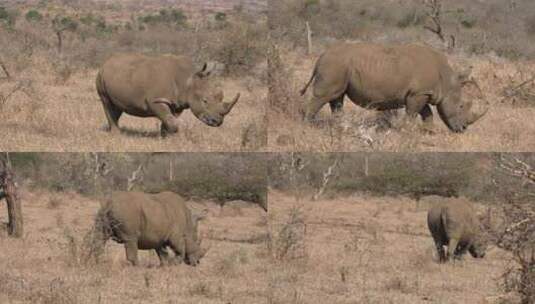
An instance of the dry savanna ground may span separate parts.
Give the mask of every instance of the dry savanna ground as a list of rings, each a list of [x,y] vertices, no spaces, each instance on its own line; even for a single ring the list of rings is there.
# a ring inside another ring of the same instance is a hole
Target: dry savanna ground
[[[277,151],[364,151],[378,150],[387,151],[531,151],[535,149],[535,143],[532,139],[535,129],[535,123],[529,118],[535,116],[535,106],[532,93],[534,88],[532,76],[535,70],[535,63],[531,61],[513,61],[493,55],[466,55],[459,52],[449,56],[450,64],[458,71],[465,71],[472,65],[471,76],[481,88],[483,96],[474,85],[467,85],[463,92],[465,98],[472,98],[477,109],[487,103],[490,107],[488,114],[469,128],[464,134],[456,134],[449,131],[440,119],[434,108],[435,134],[429,134],[420,128],[420,119],[413,125],[403,126],[404,109],[391,115],[364,109],[355,105],[346,97],[344,105],[344,117],[337,122],[332,119],[329,106],[325,105],[318,115],[316,124],[306,124],[295,118],[272,111],[270,114],[269,143],[270,150]],[[280,46],[278,51],[282,65],[288,69],[289,78],[279,80],[289,85],[291,108],[296,108],[308,101],[312,95],[312,86],[304,97],[300,97],[298,92],[308,80],[318,57],[325,48],[318,46],[313,55],[307,56],[304,50]]]
[[[511,303],[500,291],[498,283],[507,263],[508,256],[506,252],[496,248],[489,249],[485,258],[477,260],[468,255],[460,261],[442,265],[437,263],[436,251],[426,225],[426,212],[433,200],[422,199],[419,203],[409,198],[353,196],[343,198],[311,200],[297,200],[292,196],[271,190],[269,198],[270,215],[269,220],[275,255],[280,261],[271,268],[269,279],[272,303]]]
[[[19,79],[28,79],[24,83],[14,80],[0,82],[0,88],[6,97],[10,92],[16,91],[0,105],[0,127],[2,131],[0,137],[0,150],[9,151],[180,151],[248,151],[261,149],[266,143],[266,130],[264,120],[267,91],[261,83],[252,77],[246,78],[227,78],[215,79],[223,88],[226,101],[241,92],[241,98],[232,111],[225,118],[223,125],[217,128],[209,127],[197,119],[188,109],[178,119],[179,133],[161,139],[159,129],[160,122],[155,118],[139,118],[123,114],[119,122],[123,134],[113,135],[105,131],[107,123],[103,109],[95,88],[96,69],[79,70],[65,80],[56,78],[49,63],[38,56],[33,56],[28,64],[33,65]]]
[[[266,303],[266,264],[267,252],[265,244],[267,221],[264,211],[254,205],[243,202],[232,202],[223,208],[206,201],[195,203],[195,207],[208,208],[208,217],[201,222],[199,227],[204,246],[210,248],[198,267],[192,267],[182,264],[177,266],[161,268],[155,252],[140,251],[140,266],[132,267],[126,261],[123,246],[111,241],[107,244],[103,259],[98,264],[85,266],[80,263],[82,238],[91,227],[93,218],[99,206],[99,202],[73,193],[52,193],[45,191],[21,191],[25,228],[24,237],[20,239],[7,238],[5,229],[0,230],[4,250],[0,251],[0,303],[162,303]],[[7,221],[5,206],[1,204],[0,220],[3,224]]]

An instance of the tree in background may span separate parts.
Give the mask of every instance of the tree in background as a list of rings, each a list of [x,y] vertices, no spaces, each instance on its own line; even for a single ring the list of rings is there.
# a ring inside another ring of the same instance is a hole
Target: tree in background
[[[12,171],[7,152],[5,158],[0,160],[0,198],[5,198],[8,209],[8,235],[18,238],[21,238],[23,234],[23,223],[20,199],[18,195],[17,187],[14,179],[14,175]]]
[[[58,42],[57,46],[58,52],[60,55],[62,53],[63,39],[63,34],[68,31],[73,32],[77,29],[78,25],[76,21],[69,17],[63,16],[59,16],[58,14],[52,21],[52,26],[55,33],[57,37]]]

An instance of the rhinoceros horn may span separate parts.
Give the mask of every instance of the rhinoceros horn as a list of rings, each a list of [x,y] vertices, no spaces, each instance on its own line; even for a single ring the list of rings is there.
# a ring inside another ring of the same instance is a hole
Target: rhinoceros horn
[[[487,113],[489,109],[489,105],[487,101],[487,107],[486,105],[485,109],[478,113],[474,111],[471,109],[469,113],[467,121],[466,120],[467,125],[473,124],[475,122],[481,118]],[[472,78],[467,78],[463,81],[462,80],[461,85],[464,86],[470,83],[474,85],[479,92],[480,97],[484,99],[484,95],[483,91],[476,80]]]
[[[223,105],[223,110],[221,114],[224,115],[228,114],[232,109],[239,99],[240,97],[240,93],[237,93],[237,94],[231,102],[224,102]]]
[[[488,112],[489,108],[490,107],[486,107],[486,108],[478,113],[474,111],[470,111],[467,121],[466,120],[467,125],[473,124],[474,123],[481,118]]]

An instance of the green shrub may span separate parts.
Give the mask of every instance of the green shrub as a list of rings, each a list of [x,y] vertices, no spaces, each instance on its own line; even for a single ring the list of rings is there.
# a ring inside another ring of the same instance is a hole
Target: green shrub
[[[34,22],[38,22],[42,20],[43,18],[43,17],[39,11],[35,10],[30,10],[26,13],[25,17],[27,21]]]
[[[8,10],[4,7],[1,7],[0,5],[0,23],[2,23],[9,28],[12,28],[14,25],[16,21],[17,16],[17,12]]]
[[[227,17],[227,15],[226,14],[222,12],[217,12],[219,13],[216,13],[214,17],[216,21],[221,22],[222,22],[226,21]]]
[[[148,14],[143,16],[139,16],[138,19],[139,22],[151,25],[161,24],[174,25],[182,27],[187,25],[187,17],[181,10],[175,9],[168,10],[164,9],[161,9],[158,14]]]
[[[62,16],[58,15],[52,21],[53,26],[56,31],[74,31],[78,28],[78,24],[75,20],[70,17],[66,16]]]

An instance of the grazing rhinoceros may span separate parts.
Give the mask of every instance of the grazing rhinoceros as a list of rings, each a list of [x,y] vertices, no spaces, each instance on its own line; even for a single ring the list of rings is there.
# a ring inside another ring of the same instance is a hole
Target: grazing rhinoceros
[[[190,109],[197,118],[209,126],[216,127],[223,123],[224,116],[228,114],[239,99],[239,92],[231,102],[223,102],[224,96],[222,91],[214,89],[207,78],[212,71],[206,63],[200,71],[196,71],[191,60],[187,57],[170,55],[163,55],[154,57],[141,54],[118,54],[108,59],[99,70],[96,80],[97,91],[101,99],[111,132],[119,132],[118,121],[123,112],[140,117],[157,117],[161,122],[161,134],[176,133],[178,129],[175,120],[184,109]]]
[[[201,252],[200,243],[197,238],[197,222],[199,218],[191,213],[183,198],[173,192],[164,192],[156,194],[149,194],[141,192],[113,192],[109,201],[98,211],[95,227],[99,228],[102,245],[110,238],[125,245],[127,260],[134,265],[138,265],[137,249],[146,250],[154,249],[159,257],[162,266],[170,263],[167,247],[170,247],[175,254],[176,262],[184,261],[189,265],[195,266],[206,252]]]
[[[482,235],[480,224],[475,211],[466,201],[457,199],[452,199],[445,202],[439,203],[429,209],[427,219],[428,227],[434,240],[439,257],[440,263],[445,262],[450,258],[454,257],[459,258],[468,250],[473,257],[478,258],[483,258],[487,247]],[[444,250],[443,246],[448,246],[447,256]]]
[[[461,101],[462,76],[456,74],[449,65],[446,57],[429,47],[416,45],[385,45],[369,43],[343,43],[330,48],[319,58],[309,81],[301,91],[303,96],[314,79],[313,97],[305,107],[305,118],[310,121],[325,104],[329,102],[333,115],[341,111],[345,94],[356,104],[365,108],[380,110],[398,109],[405,107],[410,118],[420,115],[428,129],[432,128],[433,115],[430,105],[436,106],[440,116],[449,129],[455,132],[462,132],[486,113],[488,108],[478,113],[473,110],[471,101]]]

